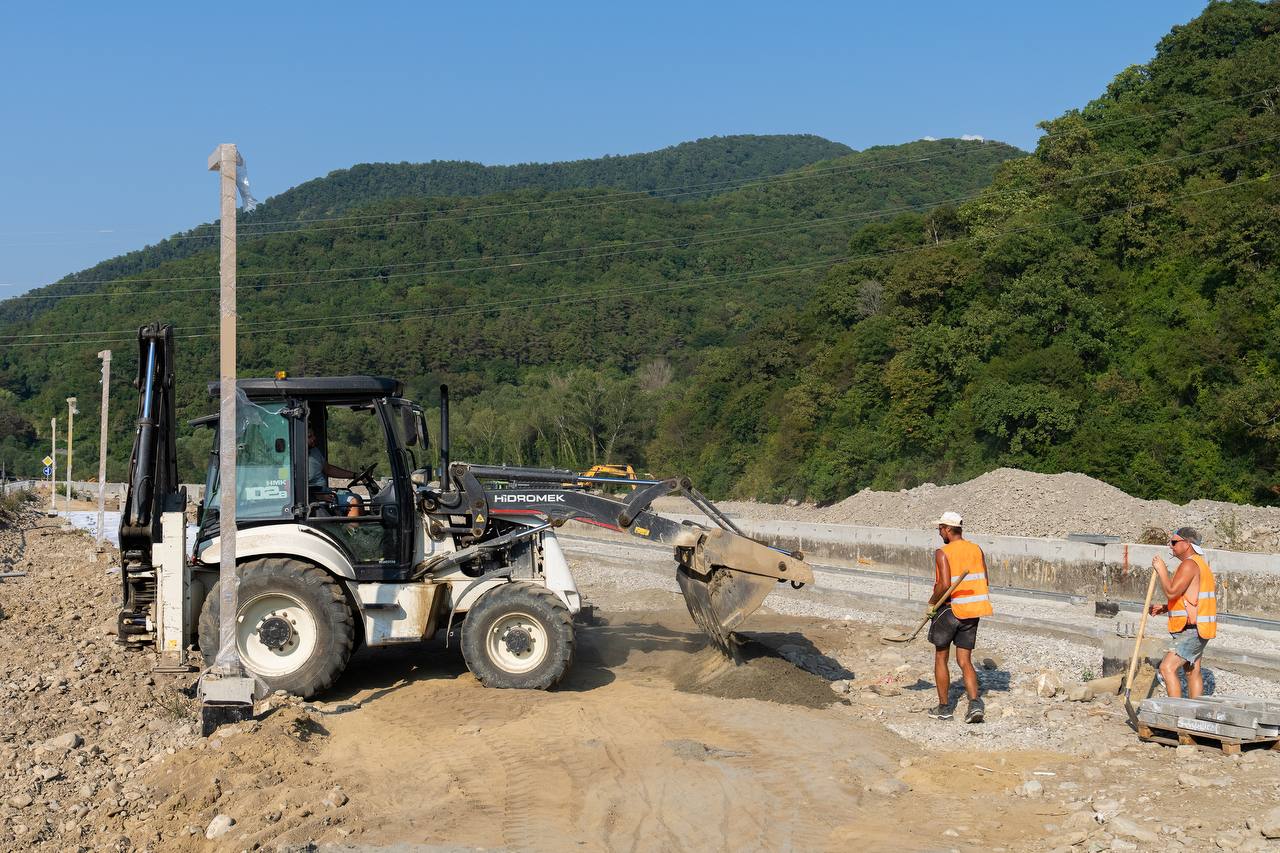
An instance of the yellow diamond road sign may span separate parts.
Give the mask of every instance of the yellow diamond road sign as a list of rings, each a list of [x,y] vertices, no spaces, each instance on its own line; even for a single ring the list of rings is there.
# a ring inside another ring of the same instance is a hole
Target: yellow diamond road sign
[[[52,465],[54,460],[50,456],[46,456],[42,461],[45,466],[49,466]]]

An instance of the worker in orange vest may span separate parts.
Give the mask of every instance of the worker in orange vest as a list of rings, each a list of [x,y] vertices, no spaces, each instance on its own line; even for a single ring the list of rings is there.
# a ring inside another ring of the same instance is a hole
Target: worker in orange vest
[[[935,581],[929,614],[932,621],[928,638],[935,648],[934,673],[940,704],[928,714],[932,719],[951,720],[949,660],[950,645],[954,645],[969,702],[965,717],[966,723],[981,723],[985,712],[972,659],[979,618],[993,613],[988,590],[985,557],[979,546],[963,538],[963,518],[958,512],[947,511],[936,522],[939,534],[945,545],[934,554]],[[962,578],[960,585],[948,595],[953,583]]]
[[[1217,611],[1216,604],[1216,582],[1205,556],[1199,533],[1191,527],[1181,527],[1174,532],[1169,542],[1172,553],[1180,562],[1171,578],[1164,560],[1158,555],[1153,557],[1152,565],[1157,574],[1167,600],[1166,605],[1151,605],[1151,615],[1167,613],[1172,643],[1159,667],[1168,695],[1178,699],[1182,694],[1178,670],[1180,666],[1185,671],[1190,698],[1199,698],[1203,693],[1201,660],[1208,641],[1216,636]]]

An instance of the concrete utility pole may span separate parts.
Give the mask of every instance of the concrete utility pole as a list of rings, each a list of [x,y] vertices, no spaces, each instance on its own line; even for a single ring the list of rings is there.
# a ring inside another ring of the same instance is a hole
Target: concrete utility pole
[[[66,491],[66,510],[70,512],[72,497],[72,460],[73,438],[73,423],[74,415],[78,413],[76,397],[67,397],[68,409],[67,450]]]
[[[236,573],[236,453],[237,449],[236,362],[236,218],[237,171],[240,158],[235,144],[221,144],[208,158],[209,171],[220,171],[221,203],[220,232],[220,360],[219,453],[220,647],[210,674],[213,678],[201,682],[202,710],[202,729],[207,736],[219,725],[250,718],[252,714],[253,679],[246,677],[238,651],[235,635],[238,609],[238,579]]]
[[[51,495],[49,515],[56,515],[56,496],[57,474],[56,462],[57,458],[56,429],[56,416],[51,419],[51,448],[50,457],[52,461],[51,465],[50,488]]]
[[[97,534],[96,537],[98,549],[102,548],[105,535],[105,493],[109,391],[110,367],[112,354],[109,349],[96,354],[102,361],[100,420],[100,445],[98,479]]]

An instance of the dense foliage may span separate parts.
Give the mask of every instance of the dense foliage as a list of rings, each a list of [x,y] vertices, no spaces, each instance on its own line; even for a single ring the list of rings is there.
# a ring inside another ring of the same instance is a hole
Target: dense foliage
[[[295,375],[370,372],[403,377],[415,398],[430,403],[440,381],[450,382],[459,405],[458,454],[484,460],[582,466],[613,457],[641,463],[660,408],[706,349],[750,341],[769,317],[795,315],[857,227],[882,212],[974,195],[986,186],[1000,163],[1022,152],[1003,144],[944,140],[870,149],[705,197],[606,189],[564,190],[527,189],[478,197],[396,198],[352,209],[358,218],[303,226],[259,237],[241,233],[239,275],[241,374],[262,375],[281,368]],[[54,335],[50,338],[16,338],[0,349],[0,381],[30,425],[65,411],[64,397],[78,395],[83,423],[96,423],[96,352],[110,342],[115,352],[110,477],[123,476],[137,395],[126,386],[137,363],[130,329],[156,318],[178,326],[179,404],[184,418],[210,411],[203,383],[216,372],[216,254],[206,250],[103,285],[58,285],[41,293],[91,293],[86,297],[13,300],[0,305],[0,335]],[[688,164],[668,173],[683,186],[720,180],[734,168],[714,158],[688,159],[710,141],[676,148]],[[203,465],[209,436],[184,433],[179,440],[187,478]],[[28,474],[44,451],[22,440],[9,458]],[[334,460],[351,468],[362,455],[355,432],[333,452]],[[79,459],[97,450],[81,428]],[[45,347],[78,333],[84,343]]]
[[[488,166],[473,162],[445,161],[359,164],[304,183],[268,199],[251,212],[239,214],[238,229],[245,236],[276,232],[309,222],[314,228],[339,227],[345,223],[323,223],[324,219],[360,213],[360,208],[373,202],[417,196],[428,199],[455,196],[477,196],[528,189],[548,191],[598,187],[659,194],[682,202],[736,189],[743,182],[775,175],[853,153],[848,146],[811,135],[737,135],[700,139],[653,152],[558,163]],[[207,253],[220,235],[216,223],[206,223],[150,246],[115,257],[68,276],[45,290],[50,293],[84,291],[84,284],[146,273],[167,262]],[[5,305],[0,318],[30,319],[48,304],[29,300]]]
[[[752,342],[702,352],[695,374],[666,409],[650,452],[653,465],[684,470],[716,491],[774,499],[789,496],[834,500],[867,486],[896,489],[928,480],[954,482],[1003,464],[1046,472],[1083,471],[1139,495],[1183,500],[1204,497],[1274,503],[1280,490],[1277,460],[1280,416],[1280,181],[1268,181],[1280,149],[1280,3],[1212,3],[1200,17],[1163,38],[1151,63],[1123,70],[1099,99],[1042,125],[1046,133],[1033,156],[1004,164],[988,193],[976,200],[868,225],[852,237],[849,253],[860,258],[831,267],[801,317],[775,316]]]
[[[1280,181],[1268,180],[1280,154],[1280,2],[1212,2],[1200,17],[1162,38],[1152,61],[1123,70],[1096,100],[1042,124],[1046,134],[1031,157],[1003,145],[945,140],[870,150],[807,166],[779,178],[709,196],[666,197],[611,188],[571,191],[556,182],[479,197],[389,198],[352,209],[359,222],[260,236],[243,242],[241,363],[245,374],[383,372],[407,378],[413,397],[429,402],[440,380],[455,388],[458,458],[582,467],[598,461],[630,461],[656,472],[683,471],[713,495],[834,500],[862,488],[961,480],[1002,464],[1043,471],[1079,470],[1146,497],[1280,501]],[[95,288],[96,297],[0,306],[1,334],[86,334],[77,346],[0,348],[0,419],[17,425],[0,449],[20,445],[76,392],[85,412],[104,330],[114,331],[129,364],[129,328],[154,317],[174,321],[183,336],[212,334],[215,258],[208,251],[166,262],[145,274]],[[214,374],[213,337],[182,337],[180,400],[187,416],[210,410],[200,380]],[[113,477],[122,472],[132,412],[116,412]],[[682,185],[708,183],[732,172],[705,164],[668,177]],[[349,468],[369,453],[354,432],[333,456]],[[181,437],[188,477],[201,462],[207,439]],[[315,205],[339,205],[322,183],[312,188]],[[381,194],[356,168],[341,178]]]

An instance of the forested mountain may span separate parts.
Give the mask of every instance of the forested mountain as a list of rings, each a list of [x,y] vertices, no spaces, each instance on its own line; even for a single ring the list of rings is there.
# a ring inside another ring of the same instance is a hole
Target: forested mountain
[[[1004,464],[1045,472],[1081,471],[1143,496],[1184,500],[1197,497],[1276,503],[1280,487],[1280,267],[1280,180],[1272,180],[1280,148],[1280,3],[1211,2],[1201,16],[1162,39],[1151,62],[1124,69],[1098,98],[1042,125],[1046,133],[1032,156],[1005,163],[983,198],[867,225],[849,241],[851,260],[830,267],[802,314],[775,313],[748,342],[705,349],[666,407],[649,452],[651,466],[686,472],[718,494],[834,500],[864,487],[898,488],[926,481],[955,482]]]
[[[238,230],[247,234],[262,234],[294,227],[297,222],[319,220],[356,212],[359,207],[377,201],[414,197],[476,196],[527,189],[547,191],[601,187],[655,193],[681,202],[736,189],[743,181],[772,176],[853,153],[848,146],[808,134],[804,135],[740,135],[705,138],[646,153],[555,163],[488,166],[473,162],[445,161],[360,164],[304,183],[263,201],[253,212],[239,214]],[[216,223],[207,223],[140,250],[115,257],[64,278],[44,291],[54,293],[81,290],[80,283],[138,275],[163,263],[207,252],[219,235]],[[4,306],[0,319],[35,316],[45,304],[30,301]]]
[[[429,402],[439,381],[450,381],[459,401],[459,452],[482,460],[583,465],[610,455],[641,462],[658,410],[710,348],[732,348],[753,340],[770,318],[795,316],[859,226],[880,216],[974,196],[989,183],[999,164],[1024,152],[1000,143],[942,140],[868,149],[772,177],[719,185],[709,198],[705,186],[738,172],[715,157],[663,173],[680,183],[629,189],[523,189],[480,196],[400,197],[351,208],[338,220],[240,232],[240,363],[243,376],[284,369],[293,374],[387,373],[407,379],[416,398]],[[121,477],[127,460],[136,393],[126,387],[137,364],[132,328],[156,318],[178,326],[180,412],[185,419],[211,410],[203,384],[216,373],[217,253],[209,248],[106,283],[65,283],[0,308],[0,414],[17,425],[0,447],[20,470],[37,470],[36,433],[73,393],[80,398],[81,423],[96,422],[97,350],[112,346],[115,407],[112,411],[111,477]],[[180,438],[186,477],[203,465],[208,436]],[[92,454],[97,442],[81,436],[77,448]]]

